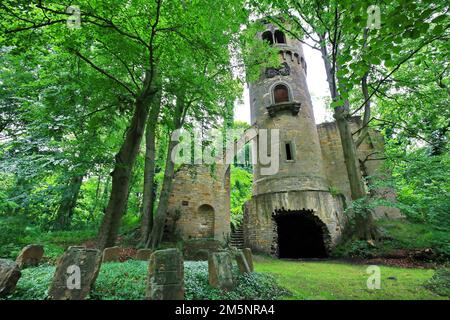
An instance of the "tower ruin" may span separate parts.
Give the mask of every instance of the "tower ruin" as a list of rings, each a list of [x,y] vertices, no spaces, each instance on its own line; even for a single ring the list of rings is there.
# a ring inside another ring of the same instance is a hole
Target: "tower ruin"
[[[307,67],[300,41],[287,37],[284,31],[270,23],[264,23],[265,29],[256,36],[263,41],[267,41],[279,50],[280,68],[267,68],[262,72],[258,80],[249,84],[251,115],[251,124],[258,129],[279,130],[279,169],[277,173],[269,175],[263,175],[260,170],[261,166],[259,158],[254,167],[253,197],[247,202],[244,217],[244,226],[245,244],[256,251],[275,255],[282,258],[323,257],[338,240],[343,226],[343,202],[340,196],[332,196],[322,157],[322,152],[311,100],[306,81]]]

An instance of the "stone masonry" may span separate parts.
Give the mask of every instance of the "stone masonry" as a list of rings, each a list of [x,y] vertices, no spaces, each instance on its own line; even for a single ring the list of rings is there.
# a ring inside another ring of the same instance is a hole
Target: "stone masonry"
[[[179,239],[187,240],[192,239],[213,239],[222,241],[227,237],[230,232],[230,180],[229,171],[227,167],[223,165],[216,165],[213,169],[208,166],[200,165],[185,165],[175,174],[172,191],[169,201],[167,228],[169,236]]]
[[[184,295],[185,291],[184,284],[184,271],[183,258],[180,251],[177,249],[167,249],[165,250],[159,250],[154,252],[150,257],[148,281],[146,296],[147,300],[184,300]]]
[[[280,68],[267,68],[262,72],[259,79],[249,84],[251,116],[251,126],[257,131],[256,141],[261,142],[264,138],[260,133],[262,129],[272,130],[279,129],[279,140],[278,151],[279,169],[275,174],[265,175],[262,170],[266,167],[258,157],[254,166],[252,198],[245,204],[243,226],[245,246],[256,252],[278,255],[280,243],[300,241],[296,234],[305,234],[314,229],[309,240],[304,242],[304,246],[315,246],[326,255],[339,241],[346,223],[344,211],[351,199],[349,186],[338,129],[335,122],[316,125],[314,117],[313,107],[306,80],[307,66],[300,40],[288,38],[279,27],[264,21],[265,28],[255,36],[266,41],[279,50]],[[203,239],[226,240],[230,231],[230,173],[228,165],[215,165],[214,173],[207,165],[185,165],[175,174],[173,189],[169,202],[168,219],[166,227],[166,237],[171,237],[175,240]],[[363,176],[388,176],[382,169],[383,139],[378,132],[370,129],[369,136],[357,150]],[[401,218],[398,209],[379,207],[375,209],[375,217]],[[371,191],[377,195],[395,201],[395,193],[389,189]],[[352,132],[356,132],[361,126],[361,120],[355,116],[351,121]],[[289,230],[289,225],[295,225],[303,231]],[[283,228],[293,236],[283,237]],[[319,244],[316,234],[321,234]],[[311,239],[316,244],[309,244]],[[292,224],[286,219],[292,219]]]

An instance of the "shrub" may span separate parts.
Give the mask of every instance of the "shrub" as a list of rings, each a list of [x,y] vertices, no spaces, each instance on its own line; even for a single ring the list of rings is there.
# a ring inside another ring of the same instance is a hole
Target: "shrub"
[[[370,258],[374,256],[376,249],[372,246],[366,241],[362,240],[351,240],[339,245],[335,248],[333,252],[333,256],[338,257],[349,257]]]
[[[438,269],[430,280],[429,279],[425,285],[425,287],[428,289],[439,295],[444,296],[450,298],[450,268],[441,268],[443,269]]]

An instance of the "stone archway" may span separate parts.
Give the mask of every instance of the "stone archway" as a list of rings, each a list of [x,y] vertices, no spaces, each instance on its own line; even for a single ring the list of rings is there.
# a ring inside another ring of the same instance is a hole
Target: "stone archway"
[[[198,208],[198,212],[199,222],[198,229],[199,237],[202,238],[214,238],[214,227],[215,213],[214,209],[211,205],[207,204],[203,204]]]
[[[328,230],[326,226],[319,217],[313,214],[313,210],[300,210],[296,211],[286,210],[278,210],[272,214],[274,229],[274,237],[272,247],[272,253],[280,258],[288,258],[292,259],[307,258],[323,258],[328,256],[330,238]]]

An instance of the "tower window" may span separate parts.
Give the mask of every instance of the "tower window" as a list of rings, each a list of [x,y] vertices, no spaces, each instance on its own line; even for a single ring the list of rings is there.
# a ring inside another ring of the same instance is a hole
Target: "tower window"
[[[284,85],[278,84],[274,89],[274,102],[277,103],[288,102],[289,100],[289,93],[288,88]]]
[[[269,42],[270,45],[273,45],[274,41],[272,32],[271,31],[267,31],[262,34],[262,39],[268,42]]]
[[[294,160],[294,156],[293,152],[292,143],[290,142],[286,142],[285,144],[286,160],[288,161],[292,161]]]
[[[276,43],[283,44],[287,43],[286,42],[286,39],[284,33],[282,31],[278,30],[276,30],[274,36],[275,34],[275,39]]]

